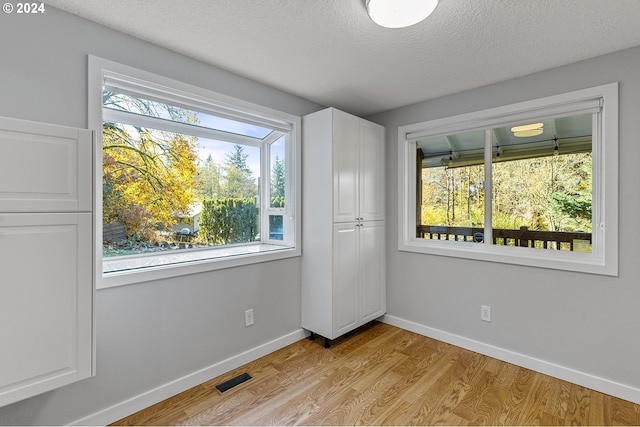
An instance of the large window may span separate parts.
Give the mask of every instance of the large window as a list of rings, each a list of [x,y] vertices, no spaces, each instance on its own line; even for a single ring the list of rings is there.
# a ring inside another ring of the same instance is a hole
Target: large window
[[[400,183],[403,200],[400,211],[402,230],[399,249],[419,252],[606,274],[617,275],[617,88],[614,84],[504,107],[401,127],[399,131],[400,154],[403,158]]]
[[[297,255],[299,250],[295,213],[299,198],[296,194],[296,149],[300,118],[239,101],[151,74],[92,57],[90,63],[94,77],[90,85],[90,98],[101,101],[93,118],[102,142],[99,175],[101,199],[99,209],[102,219],[97,236],[102,243],[97,250],[102,254],[99,267],[103,280],[121,283],[181,274]]]

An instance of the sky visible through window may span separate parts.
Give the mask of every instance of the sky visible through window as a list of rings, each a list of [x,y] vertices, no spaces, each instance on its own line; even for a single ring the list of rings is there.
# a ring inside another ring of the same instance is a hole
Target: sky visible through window
[[[179,108],[137,97],[123,94],[116,94],[110,97],[109,101],[103,107],[118,111],[122,110],[143,115],[211,129],[262,140],[274,131],[273,129],[244,122],[197,111]],[[197,142],[198,158],[202,165],[210,155],[216,164],[222,164],[227,154],[231,154],[232,146],[228,142],[202,137],[195,137]],[[244,145],[245,151],[248,155],[246,162],[252,173],[254,178],[258,178],[260,174],[260,150],[255,147]],[[284,144],[271,144],[271,158],[284,159]],[[133,135],[138,135],[137,130],[132,126],[127,126],[127,130]],[[171,114],[177,110],[180,114]],[[273,160],[269,166],[273,167]]]
[[[198,156],[200,163],[204,163],[208,156],[211,156],[214,162],[219,165],[223,164],[227,154],[231,154],[232,150],[232,144],[225,142],[199,137],[196,140],[198,152]],[[256,178],[260,176],[260,150],[258,147],[244,146],[244,152],[249,155],[246,160],[246,164],[251,170],[253,177]]]
[[[196,125],[208,128],[250,137],[259,139],[263,139],[272,132],[272,129],[239,121],[192,110],[177,107],[141,98],[118,93],[119,94],[109,94],[108,101],[104,106],[114,110],[122,110],[144,115],[183,123]]]

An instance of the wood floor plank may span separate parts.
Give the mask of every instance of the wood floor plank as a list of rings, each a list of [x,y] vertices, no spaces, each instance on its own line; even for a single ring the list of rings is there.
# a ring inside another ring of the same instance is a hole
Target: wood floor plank
[[[443,425],[447,423],[447,419],[450,418],[450,414],[454,414],[459,415],[456,411],[462,401],[468,392],[472,390],[471,385],[476,377],[483,372],[489,358],[477,353],[469,352],[469,361],[464,370],[461,374],[449,379],[450,383],[449,389],[440,400],[437,406],[432,412],[431,416],[425,420],[428,425]]]
[[[605,407],[605,396],[601,393],[596,392],[591,390],[589,414],[589,424],[594,425],[602,425],[611,424],[605,420],[610,420],[610,414],[609,409],[607,404]]]
[[[549,391],[552,378],[546,375],[535,372],[535,376],[533,382],[523,406],[522,410],[516,424],[521,425],[542,425],[543,423],[545,406],[549,396]]]
[[[420,368],[419,372],[414,375],[413,382],[407,384],[407,388],[402,398],[412,403],[418,402],[424,395],[426,390],[428,390],[448,372],[457,360],[458,355],[452,348],[445,352],[439,353],[433,353],[428,361],[426,365],[422,366],[420,362],[416,363]]]
[[[455,415],[471,424],[494,424],[492,421],[497,419],[498,413],[501,409],[498,401],[499,397],[496,392],[494,385],[496,378],[496,374],[490,371],[485,370],[475,377],[470,389],[455,409]]]
[[[263,405],[247,411],[234,419],[234,424],[248,425],[256,423],[263,425],[277,425],[292,424],[309,414],[316,412],[323,408],[317,402],[330,402],[335,395],[343,393],[344,390],[348,390],[348,385],[353,379],[353,371],[346,367],[340,367],[317,381],[305,381],[289,389],[290,393],[284,393],[269,401],[269,405]]]
[[[182,423],[188,425],[215,425],[228,423],[237,417],[239,412],[244,412],[256,408],[262,407],[264,404],[281,395],[287,390],[279,384],[279,373],[272,376],[266,376],[262,378],[254,378],[246,382],[235,387],[224,393],[217,391],[214,386],[209,387],[210,392],[209,399],[194,407],[187,411],[190,415],[190,419]]]
[[[419,425],[430,425],[432,419],[438,416],[442,401],[449,398],[449,395],[456,384],[456,379],[464,375],[467,369],[473,362],[473,353],[465,350],[458,353],[453,354],[454,358],[453,362],[431,386],[423,389],[422,395],[414,403],[405,416],[410,420],[410,424]],[[458,390],[453,391],[458,393]]]
[[[432,353],[423,357],[409,357],[401,364],[392,369],[400,376],[400,380],[392,387],[390,387],[388,395],[385,401],[385,409],[379,413],[375,419],[370,423],[373,425],[392,425],[397,418],[399,414],[406,414],[412,404],[418,400],[423,393],[424,389],[430,387],[439,377],[438,373],[446,371],[442,368],[453,363],[449,358],[443,357],[443,353]]]
[[[505,413],[503,418],[505,425],[517,425],[524,410],[524,404],[531,390],[536,373],[530,370],[519,367],[517,367],[515,376],[503,403],[505,409]]]
[[[640,425],[640,410],[639,405],[630,405],[629,403],[622,400],[609,397],[611,412],[611,425]]]
[[[334,340],[329,348],[324,348],[322,339],[302,340],[114,423],[121,426],[128,425],[565,425],[640,425],[640,406],[557,379],[385,324],[373,323],[348,336]],[[215,385],[247,371],[253,378],[223,393],[218,392]]]
[[[561,380],[553,382],[550,389],[550,396],[547,402],[545,412],[555,419],[564,420],[568,409],[570,390],[571,384]]]
[[[569,400],[564,422],[564,425],[581,425],[589,423],[590,391],[590,390],[580,386],[572,384],[570,390]]]

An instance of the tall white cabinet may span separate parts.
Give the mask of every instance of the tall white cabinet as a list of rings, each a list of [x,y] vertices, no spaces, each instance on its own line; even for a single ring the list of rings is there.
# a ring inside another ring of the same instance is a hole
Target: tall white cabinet
[[[91,376],[93,372],[93,310],[94,304],[92,224],[93,141],[91,131],[5,118],[0,118],[0,375],[0,407],[8,404]]]
[[[386,290],[384,204],[385,172],[384,157],[384,127],[333,108],[329,108],[303,117],[303,209],[302,262],[302,327],[330,341],[386,313]]]

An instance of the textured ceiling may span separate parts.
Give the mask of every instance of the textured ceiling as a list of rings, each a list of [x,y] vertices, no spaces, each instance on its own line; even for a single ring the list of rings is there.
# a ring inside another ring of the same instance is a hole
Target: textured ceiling
[[[640,0],[442,0],[433,15],[421,23],[405,29],[386,29],[377,26],[368,18],[363,0],[44,0],[47,4],[202,61],[327,106],[334,106],[362,116],[555,67],[611,52],[640,45]]]

